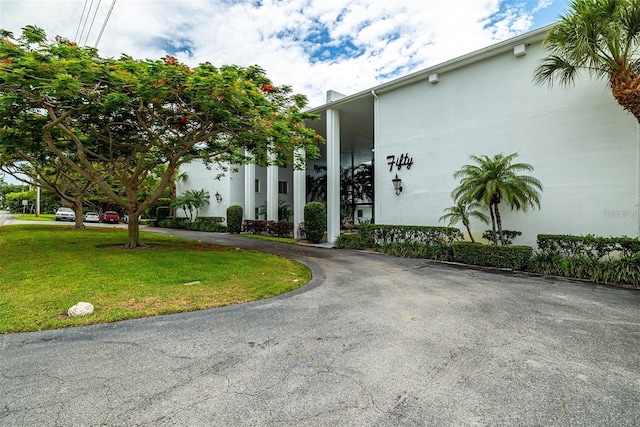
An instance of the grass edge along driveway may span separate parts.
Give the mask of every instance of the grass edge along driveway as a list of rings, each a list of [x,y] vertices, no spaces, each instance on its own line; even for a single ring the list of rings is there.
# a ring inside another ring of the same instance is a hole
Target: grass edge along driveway
[[[275,255],[152,233],[141,233],[142,239],[148,248],[129,250],[123,249],[127,231],[113,228],[90,228],[86,230],[72,230],[71,226],[35,225],[12,225],[3,227],[0,239],[0,333],[24,332],[117,321],[129,319],[213,308],[268,298],[294,290],[307,283],[311,277],[310,269],[302,264]],[[90,302],[96,308],[92,315],[81,318],[69,318],[66,313],[68,308],[80,301]]]

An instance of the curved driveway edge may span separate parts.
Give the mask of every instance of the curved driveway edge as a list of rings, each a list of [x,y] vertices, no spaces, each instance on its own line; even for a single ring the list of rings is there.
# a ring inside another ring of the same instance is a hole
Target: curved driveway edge
[[[171,234],[277,253],[300,261],[311,267],[314,276],[310,284],[292,293],[258,302],[205,311],[46,332],[0,335],[0,426],[132,425],[247,426],[474,426],[481,425],[640,426],[640,291],[513,274],[497,274],[413,259],[398,259],[377,254],[281,244],[227,235],[170,230]]]

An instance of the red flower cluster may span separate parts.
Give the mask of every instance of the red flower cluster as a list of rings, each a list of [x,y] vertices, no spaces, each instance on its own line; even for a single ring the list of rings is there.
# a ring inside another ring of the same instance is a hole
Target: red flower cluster
[[[272,92],[274,89],[273,85],[267,84],[261,84],[260,87],[261,91],[266,92]]]
[[[175,57],[167,55],[164,59],[165,66],[166,65],[171,65],[173,66],[178,65],[178,61]]]

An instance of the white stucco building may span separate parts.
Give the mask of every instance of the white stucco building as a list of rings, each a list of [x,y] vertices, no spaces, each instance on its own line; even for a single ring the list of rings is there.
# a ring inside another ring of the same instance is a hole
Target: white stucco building
[[[278,197],[295,210],[294,224],[301,222],[308,176],[315,176],[326,167],[326,197],[328,212],[328,239],[333,242],[341,229],[340,169],[360,165],[373,165],[373,200],[357,199],[351,206],[355,220],[372,219],[376,224],[447,225],[437,222],[444,209],[454,204],[449,194],[458,184],[452,174],[470,161],[469,156],[519,153],[518,161],[528,163],[536,169],[532,174],[544,184],[540,209],[526,212],[511,211],[507,205],[501,205],[504,228],[523,232],[515,243],[534,245],[538,233],[639,237],[640,224],[640,135],[637,120],[615,103],[606,81],[594,80],[586,74],[568,88],[540,86],[533,82],[533,71],[544,56],[541,43],[549,26],[355,94],[345,96],[329,91],[326,105],[311,109],[321,119],[307,124],[328,140],[320,159],[308,162],[306,172],[283,168],[242,167],[215,182],[216,173],[191,165],[184,169],[190,178],[179,190],[205,188],[212,196],[212,204],[200,215],[223,216],[228,205],[243,205],[246,219],[255,218],[256,207],[269,200],[268,219],[277,219]],[[478,235],[490,226],[472,223],[472,228]],[[397,195],[392,180],[397,176],[403,190]],[[223,195],[222,202],[217,204],[213,195],[217,192]]]

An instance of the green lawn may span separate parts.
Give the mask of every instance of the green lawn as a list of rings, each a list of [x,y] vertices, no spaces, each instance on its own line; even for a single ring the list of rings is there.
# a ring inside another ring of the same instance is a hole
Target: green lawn
[[[292,238],[288,238],[271,236],[262,235],[246,234],[239,234],[239,236],[243,237],[256,239],[261,240],[273,241],[282,243],[286,243],[293,244],[297,242],[297,240]]]
[[[54,221],[55,219],[55,214],[40,214],[37,218],[35,214],[14,214],[15,219],[20,220],[44,221]]]
[[[311,276],[309,269],[299,263],[269,254],[227,247],[150,233],[142,233],[142,240],[149,247],[135,250],[125,250],[126,230],[111,228],[90,228],[86,230],[72,230],[70,226],[38,224],[4,226],[0,235],[0,333],[31,331],[114,321],[223,306],[271,297],[293,290],[307,283]],[[91,302],[95,307],[95,313],[85,318],[70,318],[65,314],[68,308],[80,301]]]

